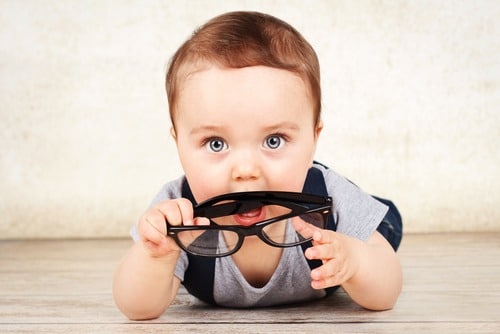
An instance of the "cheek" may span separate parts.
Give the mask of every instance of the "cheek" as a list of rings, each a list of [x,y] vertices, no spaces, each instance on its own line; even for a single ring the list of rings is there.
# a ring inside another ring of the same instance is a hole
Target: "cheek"
[[[188,166],[184,166],[184,171],[192,192],[195,198],[198,203],[215,196],[215,195],[219,195],[225,192],[225,187],[227,184],[227,180],[222,176],[227,175],[227,172],[219,169],[209,168],[209,166],[201,164],[191,164]]]
[[[208,178],[206,179],[198,174],[185,174],[196,202],[200,203],[201,202],[214,196],[210,192],[211,187],[208,181],[207,182]]]
[[[314,151],[309,149],[303,149],[294,153],[296,153],[295,159],[290,159],[287,165],[284,169],[276,173],[276,177],[281,184],[282,188],[288,191],[301,192],[303,188],[308,171],[312,166],[313,159],[313,155]]]
[[[269,186],[269,190],[289,191],[294,192],[301,192],[303,188],[306,177],[311,164],[304,161],[291,160],[287,163],[282,165],[277,168],[273,168],[271,173],[268,174]]]

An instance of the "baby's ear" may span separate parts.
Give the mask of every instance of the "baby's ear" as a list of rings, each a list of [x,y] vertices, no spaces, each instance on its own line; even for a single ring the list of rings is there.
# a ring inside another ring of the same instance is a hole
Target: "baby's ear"
[[[177,139],[176,137],[176,133],[174,128],[173,125],[170,129],[170,133],[173,139],[175,140]]]
[[[319,120],[315,128],[315,139],[317,140],[323,128],[323,122],[320,120]]]

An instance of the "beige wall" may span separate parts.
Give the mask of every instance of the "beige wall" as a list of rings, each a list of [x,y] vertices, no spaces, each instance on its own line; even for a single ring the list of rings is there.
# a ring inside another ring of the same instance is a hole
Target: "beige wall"
[[[242,9],[265,11],[285,19],[301,31],[317,50],[323,68],[324,112],[325,127],[317,158],[335,168],[367,191],[391,198],[400,206],[408,232],[480,230],[500,230],[500,183],[499,179],[500,99],[500,1],[288,1],[82,1],[18,1],[0,0],[0,238],[124,236],[162,184],[181,173],[174,146],[169,136],[169,123],[163,83],[167,59],[197,25],[224,11]]]

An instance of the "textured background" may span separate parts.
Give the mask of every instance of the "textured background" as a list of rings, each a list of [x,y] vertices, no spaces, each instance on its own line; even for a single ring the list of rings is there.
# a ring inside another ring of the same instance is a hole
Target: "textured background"
[[[304,34],[317,51],[321,61],[325,127],[316,158],[333,167],[369,192],[393,199],[401,208],[407,232],[486,230],[500,230],[500,183],[499,179],[500,99],[500,1],[289,1],[96,1],[82,0],[54,1],[0,0],[0,238],[125,236],[163,183],[181,174],[174,145],[169,136],[169,121],[163,83],[166,64],[170,56],[195,28],[213,16],[229,10],[249,9],[267,12],[288,21]]]

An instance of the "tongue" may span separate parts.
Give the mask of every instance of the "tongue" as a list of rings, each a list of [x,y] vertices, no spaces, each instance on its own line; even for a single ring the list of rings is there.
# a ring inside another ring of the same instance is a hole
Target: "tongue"
[[[243,217],[247,217],[251,218],[254,217],[259,216],[259,215],[261,211],[261,209],[256,209],[243,213],[239,214]]]
[[[257,208],[259,209],[254,209],[246,212],[235,215],[234,216],[235,221],[239,224],[245,226],[249,226],[261,221],[265,218],[265,216],[263,208]]]

